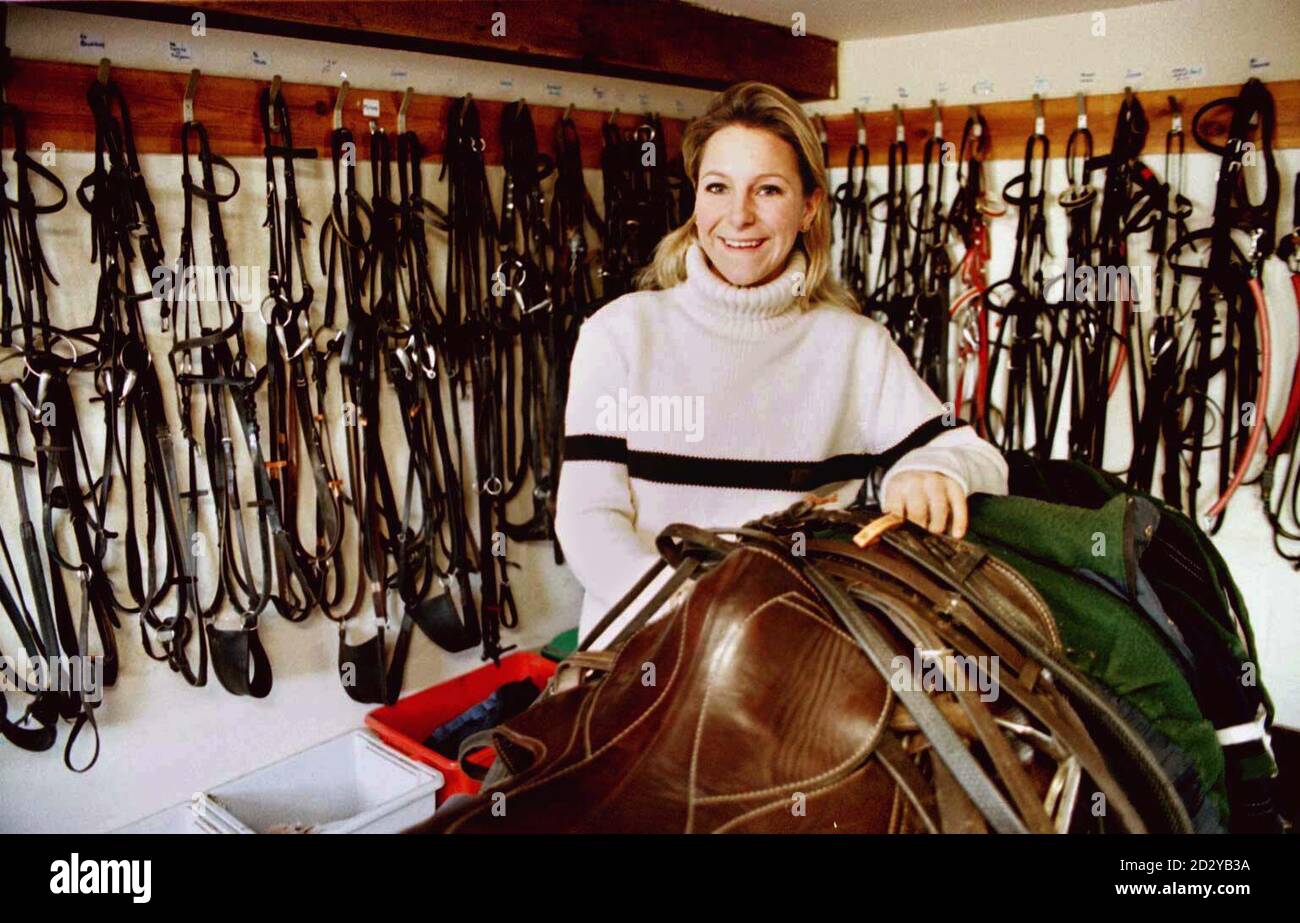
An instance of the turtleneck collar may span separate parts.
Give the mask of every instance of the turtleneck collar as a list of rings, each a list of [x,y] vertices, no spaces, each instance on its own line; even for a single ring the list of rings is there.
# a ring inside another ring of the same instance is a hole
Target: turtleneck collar
[[[806,270],[806,258],[800,249],[793,249],[780,276],[768,283],[751,286],[736,286],[721,278],[710,266],[698,241],[690,246],[686,256],[687,279],[679,288],[680,301],[691,313],[708,326],[740,336],[761,336],[786,326],[801,314],[794,301],[795,286],[803,283],[802,275]]]

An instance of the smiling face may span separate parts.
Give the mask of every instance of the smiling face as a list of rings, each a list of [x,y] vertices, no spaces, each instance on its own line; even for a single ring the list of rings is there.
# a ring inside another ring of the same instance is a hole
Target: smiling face
[[[797,154],[788,142],[769,131],[738,125],[729,125],[715,132],[708,140],[701,155],[694,219],[699,242],[716,272],[733,285],[747,286],[769,282],[781,275],[800,230],[812,220],[824,192],[818,188],[805,197],[799,171]]]

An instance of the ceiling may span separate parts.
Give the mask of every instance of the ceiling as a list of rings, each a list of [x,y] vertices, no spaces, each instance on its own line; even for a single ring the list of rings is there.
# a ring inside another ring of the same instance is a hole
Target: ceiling
[[[809,34],[840,41],[948,30],[1004,22],[1096,11],[1099,5],[1097,0],[801,0],[796,5],[787,0],[690,0],[696,5],[757,20],[784,25],[791,24],[792,7],[806,14],[806,27]],[[1142,5],[1154,0],[1105,0],[1104,8],[1113,8]]]

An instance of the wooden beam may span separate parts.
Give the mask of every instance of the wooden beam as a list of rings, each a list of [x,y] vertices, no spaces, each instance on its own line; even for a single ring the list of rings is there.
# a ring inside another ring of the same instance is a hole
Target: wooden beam
[[[94,150],[93,122],[86,100],[86,90],[96,78],[96,66],[14,59],[13,77],[7,88],[7,100],[20,108],[26,117],[29,149],[39,152],[44,142],[53,142],[58,150]],[[205,126],[214,152],[225,157],[263,155],[262,126],[255,107],[261,89],[269,83],[240,78],[200,76],[193,113]],[[189,74],[113,67],[111,75],[128,101],[137,149],[142,153],[178,153],[183,99]],[[334,86],[284,83],[281,89],[289,108],[295,145],[316,147],[327,158],[334,103],[339,89]],[[377,124],[392,134],[403,93],[353,87],[346,100],[344,123],[357,136],[359,160],[368,157],[369,120],[362,113],[364,99],[378,99],[381,109]],[[413,94],[407,121],[434,160],[440,160],[451,97]],[[584,167],[599,168],[603,126],[610,113],[575,109],[571,117],[579,131]],[[500,165],[499,118],[505,102],[476,99],[484,135],[486,161]],[[553,153],[553,132],[564,108],[529,103],[541,151]],[[670,157],[678,153],[683,125],[682,120],[661,117]],[[619,114],[617,124],[632,129],[643,121],[638,114]]]
[[[1192,120],[1198,108],[1214,99],[1237,96],[1241,84],[1165,90],[1143,90],[1136,93],[1149,122],[1146,156],[1163,156],[1165,132],[1171,127],[1168,97],[1173,96],[1182,109],[1187,152],[1202,151],[1192,138]],[[1023,160],[1027,136],[1034,130],[1034,110],[1031,100],[990,103],[979,107],[987,123],[992,143],[988,159]],[[1274,148],[1300,148],[1300,80],[1267,83],[1276,103],[1277,121]],[[1085,96],[1089,128],[1094,138],[1095,153],[1109,152],[1123,93]],[[1044,98],[1045,129],[1053,158],[1064,156],[1066,142],[1077,121],[1076,97]],[[896,135],[893,110],[865,113],[867,140],[872,164],[885,164],[888,147]],[[825,116],[832,167],[846,165],[848,147],[856,138],[856,120],[851,113]],[[902,110],[911,163],[919,162],[923,144],[934,130],[930,108]],[[964,105],[940,108],[945,138],[958,145],[970,107]],[[1225,107],[1205,118],[1201,127],[1207,138],[1220,143],[1226,136],[1231,112]]]
[[[838,42],[818,36],[793,36],[791,28],[729,15],[670,0],[493,0],[378,2],[363,0],[309,2],[230,0],[143,2],[57,2],[45,4],[58,9],[189,24],[195,11],[205,13],[207,27],[440,54],[709,89],[721,89],[744,80],[761,80],[781,87],[801,101],[837,97]]]

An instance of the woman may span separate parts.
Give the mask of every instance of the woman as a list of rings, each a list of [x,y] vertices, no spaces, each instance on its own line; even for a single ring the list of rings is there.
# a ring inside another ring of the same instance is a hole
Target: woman
[[[883,325],[861,315],[850,293],[831,276],[831,225],[825,167],[814,126],[796,103],[776,87],[749,81],[726,90],[686,130],[681,144],[686,171],[697,191],[694,219],[664,237],[640,280],[642,290],[624,295],[595,313],[582,327],[572,362],[564,460],[558,489],[556,531],[569,563],[586,591],[578,632],[581,638],[657,559],[653,539],[666,524],[683,521],[706,527],[733,526],[783,508],[811,492],[832,495],[837,506],[851,502],[871,468],[887,469],[880,486],[881,506],[935,532],[965,533],[969,493],[1006,494],[1008,469],[998,451],[952,417],[914,371]],[[637,609],[633,606],[591,646],[607,644]]]

